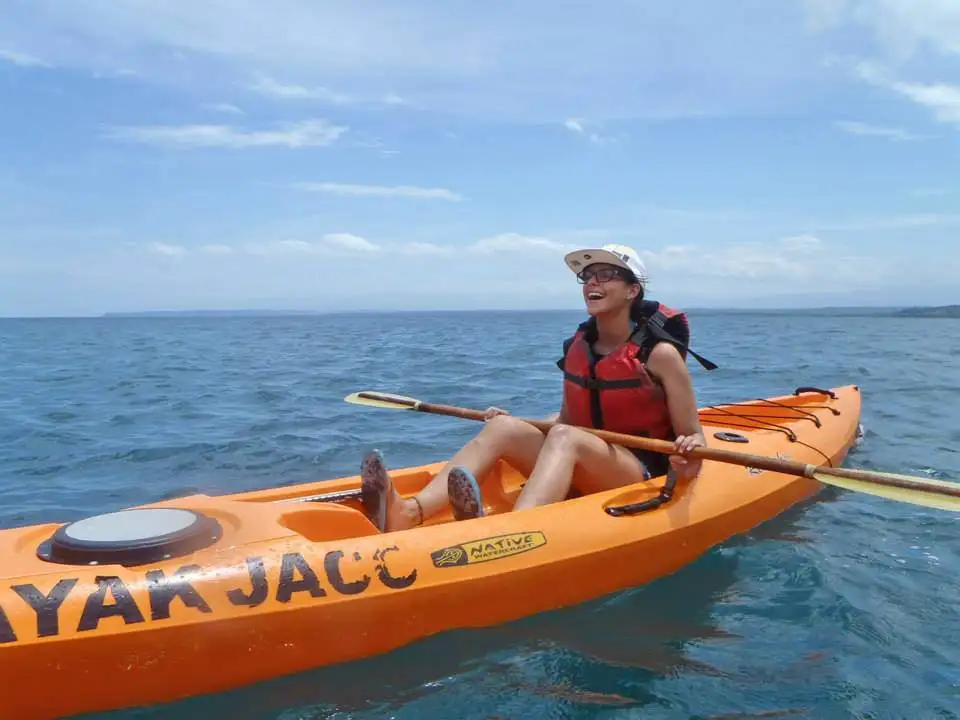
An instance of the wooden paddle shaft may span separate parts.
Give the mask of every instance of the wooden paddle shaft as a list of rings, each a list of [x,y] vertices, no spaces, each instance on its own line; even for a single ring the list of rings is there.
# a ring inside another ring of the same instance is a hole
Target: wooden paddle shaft
[[[816,473],[890,486],[960,497],[960,486],[952,487],[862,470],[820,466],[806,463],[715,448],[701,447],[688,452],[687,457],[694,457],[816,479]],[[576,426],[610,443],[632,448],[642,449],[665,454],[675,454],[675,447],[673,442],[618,433],[600,429]],[[391,401],[396,401],[418,411],[480,421],[486,420],[486,412],[442,404],[435,404],[391,397]],[[554,422],[525,418],[519,418],[545,433],[558,424]]]

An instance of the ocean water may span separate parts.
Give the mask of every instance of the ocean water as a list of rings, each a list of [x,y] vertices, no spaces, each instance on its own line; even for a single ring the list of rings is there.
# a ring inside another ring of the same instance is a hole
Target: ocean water
[[[106,714],[104,718],[210,718],[294,720],[312,718],[780,718],[960,718],[960,525],[955,514],[829,489],[815,499],[717,548],[674,575],[647,586],[492,629],[447,633],[382,657],[179,703]],[[562,340],[583,316],[577,312],[479,312],[257,317],[176,317],[0,320],[0,527],[71,519],[194,491],[225,493],[357,473],[362,452],[379,446],[392,467],[444,459],[479,429],[469,421],[356,407],[342,402],[343,396],[358,389],[377,389],[478,408],[499,404],[518,414],[543,415],[557,410],[560,381],[554,364]],[[694,348],[721,366],[711,374],[690,362],[700,405],[788,393],[799,385],[861,385],[865,436],[846,465],[960,480],[960,320],[793,313],[733,313],[693,312]]]

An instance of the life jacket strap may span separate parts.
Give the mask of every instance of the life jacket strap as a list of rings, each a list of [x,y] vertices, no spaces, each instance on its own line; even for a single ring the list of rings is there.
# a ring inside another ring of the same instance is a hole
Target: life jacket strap
[[[598,379],[577,375],[564,370],[564,378],[581,387],[591,390],[604,390],[634,388],[647,386],[650,382],[642,378],[616,379],[611,380],[607,379]]]
[[[675,338],[670,332],[665,329],[666,317],[662,312],[658,310],[651,315],[647,320],[645,326],[655,338],[670,342],[679,348],[681,352],[689,352],[707,371],[719,368],[716,364],[702,356],[690,348],[686,343]]]

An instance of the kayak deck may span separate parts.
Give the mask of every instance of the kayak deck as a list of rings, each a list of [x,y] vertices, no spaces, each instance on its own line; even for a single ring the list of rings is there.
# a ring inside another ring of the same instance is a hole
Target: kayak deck
[[[753,454],[777,454],[769,451],[771,447],[779,448],[785,438],[787,447],[795,443],[807,449],[792,458],[829,466],[835,463],[829,446],[818,447],[816,437],[823,437],[823,417],[840,418],[841,425],[848,425],[851,412],[859,420],[859,391],[852,387],[855,403],[847,410],[843,397],[831,399],[822,394],[833,390],[816,391],[812,388],[805,393],[775,398],[760,398],[750,401],[707,406],[699,410],[698,415],[710,448],[723,446]],[[359,498],[360,476],[354,475],[285,487],[277,487],[216,496],[224,500],[270,503],[302,503],[332,501],[362,511]],[[526,480],[525,475],[502,460],[496,464],[488,476],[478,479],[482,490],[485,514],[489,516],[510,512]],[[444,466],[444,461],[388,470],[392,481],[400,496],[410,497],[422,490]],[[658,477],[640,487],[629,490],[627,495],[637,500],[650,499],[658,494],[666,478]],[[424,527],[454,522],[452,511],[445,509],[424,521]],[[854,438],[850,436],[842,449],[845,454]],[[372,523],[368,532],[378,532]],[[581,495],[575,490],[570,498]]]

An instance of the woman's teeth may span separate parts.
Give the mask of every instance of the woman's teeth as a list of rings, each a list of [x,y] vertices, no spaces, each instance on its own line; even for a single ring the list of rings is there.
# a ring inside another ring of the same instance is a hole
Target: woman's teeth
[[[588,299],[595,300],[602,299],[603,297],[602,293],[596,292],[592,292],[588,294]]]

